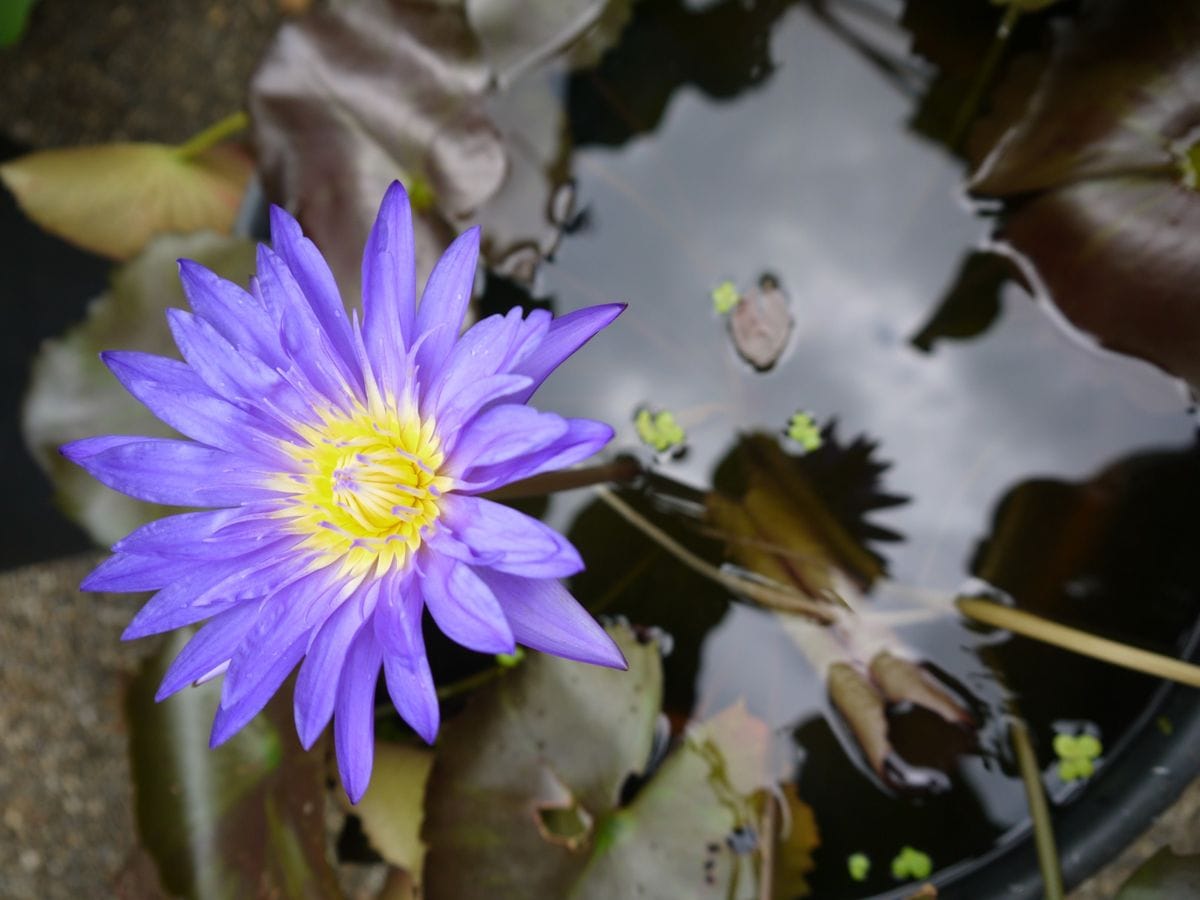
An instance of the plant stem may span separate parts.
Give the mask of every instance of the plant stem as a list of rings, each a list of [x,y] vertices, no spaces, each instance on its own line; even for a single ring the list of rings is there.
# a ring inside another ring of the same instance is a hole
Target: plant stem
[[[1043,882],[1045,900],[1062,900],[1064,895],[1058,854],[1048,807],[1041,780],[1040,773],[1024,721],[1013,715],[1009,723],[1009,736],[1014,749],[1024,785],[1027,801],[1033,824],[1036,851]]]
[[[1009,4],[969,92],[957,117],[950,135],[949,147],[956,151],[961,145],[972,122],[977,114],[983,95],[992,81],[995,70],[1008,43],[1014,28],[1021,14],[1021,10],[1018,4],[1014,2]]]
[[[606,488],[596,487],[596,494],[628,522],[662,547],[687,567],[733,592],[774,610],[805,615],[823,624],[832,624],[836,618],[836,611],[830,604],[812,600],[793,590],[772,587],[754,582],[720,570],[684,547]]]
[[[1044,619],[1033,614],[977,598],[960,598],[954,603],[962,615],[979,622],[1000,628],[1080,654],[1146,674],[1175,681],[1193,687],[1200,687],[1200,667],[1174,658],[1144,650]]]
[[[758,900],[772,900],[775,892],[773,882],[775,845],[777,840],[775,823],[777,798],[773,792],[768,790],[765,794],[763,815],[759,829],[761,853],[758,886]]]
[[[551,493],[606,483],[627,483],[638,477],[643,471],[637,460],[629,456],[621,456],[609,463],[587,467],[555,471],[512,482],[486,494],[487,499],[502,500],[541,496]]]
[[[190,160],[200,155],[233,135],[246,129],[250,123],[248,114],[244,111],[239,111],[224,118],[195,135],[175,148],[176,155],[184,160]]]
[[[473,690],[491,682],[505,673],[506,669],[500,666],[494,666],[471,675],[437,689],[437,696],[439,701],[443,701]]]

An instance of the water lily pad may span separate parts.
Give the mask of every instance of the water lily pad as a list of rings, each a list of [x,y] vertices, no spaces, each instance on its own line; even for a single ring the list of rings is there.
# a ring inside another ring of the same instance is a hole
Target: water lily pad
[[[628,1],[621,3],[608,0],[542,0],[532,4],[524,0],[465,0],[464,4],[467,18],[482,44],[490,65],[502,83],[508,83],[518,74],[566,47],[600,24],[609,7],[615,8],[623,19],[628,17]]]
[[[661,700],[660,652],[653,642],[640,643],[627,627],[610,628],[630,663],[628,672],[615,672],[538,654],[472,698],[465,712],[445,726],[427,793],[425,835],[430,847],[425,866],[426,896],[432,900],[512,896],[592,898],[625,897],[724,897],[735,872],[748,884],[752,865],[727,841],[738,828],[747,836],[755,829],[749,797],[766,783],[766,727],[738,705],[692,729],[654,772],[647,772]],[[622,796],[639,776],[646,778],[630,799]]]
[[[323,248],[343,289],[352,296],[357,291],[361,248],[374,217],[379,197],[393,178],[406,182],[414,202],[418,277],[426,275],[450,236],[470,223],[484,226],[484,258],[511,277],[532,278],[531,264],[554,250],[562,224],[548,214],[557,191],[567,177],[567,141],[562,104],[543,72],[515,73],[563,48],[598,21],[606,4],[591,0],[563,4],[543,3],[516,16],[502,0],[475,0],[467,4],[432,4],[418,0],[364,0],[284,24],[252,80],[249,103],[265,186],[272,199],[294,211],[311,237]],[[508,259],[521,250],[520,264]],[[521,29],[508,27],[518,17]]]
[[[389,863],[419,878],[425,853],[425,846],[420,837],[425,787],[433,761],[433,753],[426,748],[377,740],[371,783],[366,793],[352,810],[361,820],[363,830],[375,851]],[[345,803],[344,790],[337,793]]]
[[[187,307],[179,280],[176,259],[191,258],[233,280],[244,282],[254,267],[254,247],[250,241],[207,234],[172,236],[157,239],[145,252],[113,273],[110,289],[92,302],[86,321],[61,338],[45,343],[34,364],[22,416],[22,434],[35,459],[50,475],[59,505],[101,544],[111,544],[139,525],[165,514],[161,507],[138,501],[103,486],[58,454],[58,447],[69,441],[104,432],[172,437],[173,431],[158,420],[123,389],[99,359],[101,350],[128,349],[177,356],[164,313],[166,307]]]
[[[0,179],[14,194],[22,210],[41,227],[86,250],[123,261],[137,254],[155,235],[210,230],[226,234],[232,229],[253,164],[243,149],[225,144],[195,157],[184,157],[175,146],[147,143],[126,143],[37,151],[0,165]]]
[[[264,712],[226,745],[210,751],[207,737],[220,697],[219,681],[184,691],[157,705],[153,697],[170,661],[191,635],[177,632],[132,682],[127,701],[139,840],[156,862],[163,886],[173,895],[190,898],[236,898],[256,896],[283,896],[316,900],[341,896],[324,855],[324,760],[320,753],[304,753],[292,736],[290,697],[279,696]]]
[[[1195,292],[1200,266],[1191,238],[1200,224],[1200,195],[1189,184],[1189,160],[1197,139],[1197,105],[1200,95],[1200,8],[1167,0],[1098,0],[1072,21],[1058,23],[1053,48],[1039,79],[1013,78],[997,90],[994,116],[982,122],[972,140],[974,157],[981,159],[969,185],[974,193],[1010,201],[999,235],[1028,265],[1051,298],[1073,323],[1114,349],[1143,357],[1200,385],[1200,309]]]

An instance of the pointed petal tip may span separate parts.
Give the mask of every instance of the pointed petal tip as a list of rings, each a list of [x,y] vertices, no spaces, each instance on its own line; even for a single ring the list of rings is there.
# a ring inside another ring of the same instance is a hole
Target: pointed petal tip
[[[219,709],[215,718],[210,735],[209,744],[209,749],[216,749],[225,743],[235,734],[238,729],[229,727],[230,719],[222,715],[224,709]]]
[[[629,670],[629,664],[623,652],[618,644],[606,631],[605,635],[608,639],[608,645],[595,643],[589,648],[591,652],[588,657],[581,661],[608,668],[625,671]]]
[[[295,722],[298,738],[302,747],[306,752],[310,750],[319,738],[325,729],[325,725],[320,728],[315,728],[310,721],[303,719],[298,707],[296,707],[295,714]]]
[[[347,797],[352,806],[357,806],[364,795],[369,784],[369,782],[366,784],[356,784],[354,785],[344,784]]]
[[[380,208],[386,208],[396,203],[409,204],[409,196],[404,184],[398,179],[394,179],[385,192]]]
[[[409,724],[422,740],[427,744],[432,746],[436,741],[437,736],[440,726],[439,717],[435,716],[433,719],[421,726],[410,722]]]
[[[140,623],[136,616],[125,628],[120,637],[120,641],[130,641],[137,640],[155,633],[151,630],[147,630],[144,624]],[[89,590],[82,585],[80,589]]]

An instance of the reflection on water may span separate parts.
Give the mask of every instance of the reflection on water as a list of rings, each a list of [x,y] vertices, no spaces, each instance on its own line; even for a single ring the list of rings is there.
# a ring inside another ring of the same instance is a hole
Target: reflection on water
[[[573,160],[585,225],[564,239],[553,263],[543,267],[537,293],[556,298],[557,311],[620,298],[631,306],[597,350],[573,359],[538,398],[546,408],[619,422],[617,445],[638,447],[632,415],[642,405],[671,410],[688,432],[688,454],[659,464],[663,474],[703,492],[742,431],[780,432],[797,408],[878,442],[877,459],[891,462],[879,489],[910,501],[872,514],[869,521],[902,537],[900,543],[873,543],[891,578],[871,594],[879,610],[903,606],[889,585],[905,584],[948,597],[972,574],[984,576],[1026,605],[1071,617],[1063,598],[1105,596],[1104,613],[1078,609],[1080,623],[1170,646],[1197,594],[1196,579],[1176,555],[1195,543],[1188,503],[1171,501],[1169,485],[1199,483],[1185,395],[1177,383],[1141,362],[1098,351],[1060,326],[1017,286],[1003,287],[992,325],[970,340],[913,341],[989,229],[961,199],[962,163],[905,128],[912,101],[805,7],[760,4],[753,24],[722,3],[689,15],[727,16],[730,70],[705,80],[682,49],[658,77],[638,82],[616,60],[576,77],[569,96],[579,146]],[[917,802],[889,798],[833,729],[823,686],[770,613],[736,604],[596,506],[582,493],[553,499],[548,515],[582,544],[591,569],[575,585],[590,602],[663,627],[677,638],[668,666],[667,709],[675,718],[710,713],[743,696],[777,733],[823,834],[813,886],[818,896],[849,894],[844,856],[861,849],[878,861],[863,891],[889,888],[885,863],[902,843],[922,846],[940,866],[980,852],[1025,818],[1025,806],[997,714],[1011,698],[1044,736],[1052,719],[1099,721],[1110,748],[1154,685],[1015,640],[978,652],[998,640],[945,618],[900,631],[909,645],[943,670],[985,710],[979,749],[930,762],[948,769],[955,789]],[[709,295],[726,278],[745,289],[767,271],[775,276],[791,301],[795,331],[779,365],[760,375],[738,357]],[[890,734],[912,762],[945,737],[921,711],[894,710]],[[639,60],[673,22],[665,4],[643,4],[619,52]],[[1133,628],[1124,599],[1134,591],[1157,611],[1152,628]],[[1167,559],[1160,564],[1158,536],[1174,532]],[[1007,673],[1008,687],[997,684],[993,664]],[[1049,767],[1048,736],[1039,749]]]

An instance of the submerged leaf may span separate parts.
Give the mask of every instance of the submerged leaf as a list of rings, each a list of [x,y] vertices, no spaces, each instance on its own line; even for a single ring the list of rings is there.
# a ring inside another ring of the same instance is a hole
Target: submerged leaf
[[[176,147],[161,144],[127,143],[38,151],[0,165],[0,179],[12,191],[23,211],[42,228],[94,253],[125,261],[135,255],[156,235],[209,230],[227,234],[232,228],[253,164],[242,149],[224,144],[193,158],[182,155]]]
[[[292,738],[291,703],[279,698],[226,745],[210,751],[206,737],[222,691],[219,681],[183,691],[159,704],[153,698],[170,660],[191,635],[178,632],[131,684],[127,702],[139,838],[154,859],[164,886],[174,895],[192,898],[236,898],[254,896],[283,896],[291,898],[336,898],[341,897],[324,853],[324,762],[320,753],[304,753]]]
[[[163,508],[122,495],[100,484],[60,455],[57,448],[69,441],[104,432],[165,436],[175,434],[126,392],[100,361],[99,352],[110,349],[135,350],[177,356],[163,311],[168,307],[186,307],[176,262],[180,257],[190,258],[235,281],[244,281],[254,266],[254,245],[248,240],[201,234],[184,237],[164,237],[155,241],[141,256],[114,271],[110,289],[91,303],[86,321],[58,340],[46,342],[34,364],[22,414],[22,433],[25,443],[55,485],[57,502],[101,544],[110,545],[135,528],[164,514]]]
[[[756,833],[749,796],[769,782],[765,758],[768,736],[766,727],[738,705],[689,730],[683,741],[629,798],[623,796],[649,763],[661,699],[661,671],[657,645],[639,642],[627,628],[610,629],[630,663],[626,673],[585,666],[538,653],[472,698],[466,712],[446,724],[427,794],[425,835],[430,847],[425,866],[426,896],[432,900],[515,896],[580,898],[647,897],[724,897],[733,873],[751,874],[732,836]]]

